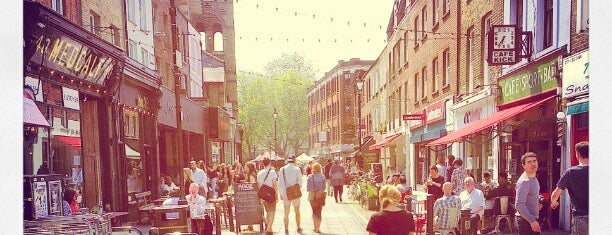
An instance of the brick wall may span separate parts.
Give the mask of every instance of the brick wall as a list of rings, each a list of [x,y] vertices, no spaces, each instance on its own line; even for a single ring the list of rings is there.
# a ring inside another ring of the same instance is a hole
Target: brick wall
[[[123,0],[107,0],[103,1],[95,0],[81,0],[81,23],[82,27],[90,31],[90,17],[92,12],[100,16],[100,26],[98,35],[104,40],[110,43],[113,39],[110,28],[108,29],[111,25],[119,29],[115,31],[119,36],[119,40],[115,42],[115,45],[127,51],[126,43],[125,42],[126,34],[124,28]]]
[[[64,0],[63,12],[63,16],[65,17],[72,22],[78,25],[82,25],[81,19],[82,15],[81,12],[81,1],[79,0]],[[42,5],[46,6],[51,9],[52,7],[51,0],[39,0],[39,1]]]
[[[570,28],[571,32],[570,37],[570,54],[573,54],[589,48],[589,30],[578,33],[576,32],[577,22],[577,12],[578,0],[572,0],[571,21],[570,19],[571,24]]]
[[[485,16],[490,15],[491,19],[491,25],[503,24],[503,1],[475,0],[461,0],[461,33],[463,36],[460,42],[460,59],[459,94],[467,95],[469,88],[469,72],[469,64],[467,60],[468,46],[468,41],[466,35],[470,27],[473,27],[474,43],[473,59],[474,85],[482,85],[484,81],[484,74],[485,60],[487,56],[484,52],[483,45],[486,45],[487,39],[483,36],[487,32],[483,32],[483,20]],[[501,66],[489,66],[489,82],[494,83],[501,74]]]
[[[162,85],[174,91],[174,87],[173,66],[174,62],[171,37],[172,34],[170,20],[170,0],[157,0],[153,2],[154,31],[155,29],[154,42],[155,45],[154,52],[157,65],[156,64],[157,69],[162,77]]]

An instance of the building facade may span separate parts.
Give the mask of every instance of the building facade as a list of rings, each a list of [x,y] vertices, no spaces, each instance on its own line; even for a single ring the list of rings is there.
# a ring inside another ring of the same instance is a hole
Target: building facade
[[[348,61],[340,60],[336,66],[329,71],[308,90],[308,106],[309,132],[308,136],[311,155],[319,155],[329,157],[345,157],[354,152],[354,148],[358,146],[356,92],[357,91],[356,80],[359,79],[361,74],[370,67],[373,61],[361,60],[358,58],[353,58]]]

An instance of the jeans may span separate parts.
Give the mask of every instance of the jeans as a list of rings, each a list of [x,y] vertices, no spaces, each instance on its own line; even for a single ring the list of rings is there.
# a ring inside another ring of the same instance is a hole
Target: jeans
[[[589,234],[588,223],[588,215],[582,216],[578,216],[574,215],[572,218],[572,225],[571,234],[574,235],[587,235]]]
[[[529,222],[522,217],[520,216],[515,216],[515,222],[518,232],[519,235],[538,235],[541,233],[537,232],[534,232],[531,228],[531,226]]]

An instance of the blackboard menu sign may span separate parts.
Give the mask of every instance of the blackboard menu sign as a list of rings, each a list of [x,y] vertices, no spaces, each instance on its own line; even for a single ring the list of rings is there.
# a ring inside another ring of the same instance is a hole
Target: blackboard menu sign
[[[259,224],[263,222],[261,212],[262,211],[259,197],[257,196],[258,190],[256,183],[235,183],[234,186],[234,200],[236,216],[236,221],[237,225],[246,225]]]
[[[373,174],[376,176],[377,175],[381,175],[383,174],[382,165],[381,163],[371,163],[372,167]]]

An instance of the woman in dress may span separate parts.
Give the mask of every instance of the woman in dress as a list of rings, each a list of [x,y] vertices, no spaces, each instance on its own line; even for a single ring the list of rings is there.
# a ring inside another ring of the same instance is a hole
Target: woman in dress
[[[414,219],[412,214],[397,206],[401,199],[400,193],[396,186],[392,185],[384,185],[379,192],[379,198],[381,206],[381,211],[372,215],[369,221],[366,229],[370,235],[388,235],[411,234],[415,234],[415,228]]]
[[[309,199],[311,206],[313,215],[314,227],[314,233],[321,233],[320,229],[320,225],[322,220],[322,208],[325,204],[326,197],[324,192],[326,183],[325,181],[325,177],[322,173],[321,169],[321,165],[318,163],[314,163],[312,166],[312,174],[308,175],[307,182],[307,191],[309,192]],[[310,196],[311,194],[314,196]]]

